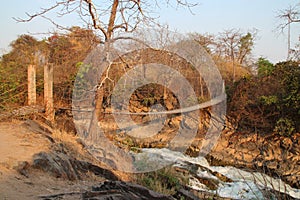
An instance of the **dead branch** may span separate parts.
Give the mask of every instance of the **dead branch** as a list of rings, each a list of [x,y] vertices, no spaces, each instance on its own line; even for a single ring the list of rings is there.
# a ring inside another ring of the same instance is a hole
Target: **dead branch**
[[[289,25],[293,23],[299,23],[300,21],[300,13],[299,8],[300,4],[297,5],[292,7],[291,5],[289,8],[279,11],[279,14],[276,16],[279,20],[283,21],[281,20],[285,21],[281,23],[277,26],[277,29],[281,30],[283,32],[284,29]]]
[[[107,32],[100,24],[98,15],[95,7],[91,0],[84,0],[88,5],[88,10],[93,22],[93,26],[94,28],[100,30],[104,35],[106,41],[108,37]]]
[[[27,19],[17,18],[12,18],[18,22],[27,22],[31,21],[35,18],[39,16],[43,15],[53,10],[61,5],[65,3],[66,2],[57,2],[56,4],[51,7],[47,8],[42,8],[40,12],[37,13],[32,15],[26,12],[25,14],[26,14],[28,18]]]
[[[48,14],[55,11],[58,17],[62,17],[69,14],[77,13],[83,22],[89,26],[87,27],[92,27],[96,30],[98,30],[104,35],[105,41],[109,40],[113,38],[113,34],[116,30],[120,30],[126,32],[133,32],[144,21],[148,25],[154,25],[155,19],[152,12],[151,14],[151,9],[155,7],[152,2],[148,1],[132,0],[127,0],[123,1],[117,0],[112,1],[108,7],[105,7],[105,5],[96,5],[94,0],[62,0],[58,1],[51,6],[47,8],[41,8],[39,13],[32,14],[26,13],[27,18],[13,18],[18,22],[29,22],[38,17],[41,17],[52,23],[54,26],[60,29],[67,29],[57,23],[53,18],[47,17],[47,13]],[[177,5],[184,6],[190,8],[198,5],[194,3],[189,3],[188,0],[176,0]],[[108,16],[108,21],[106,24],[103,16]],[[167,5],[171,3],[171,0],[166,0]],[[162,4],[160,2],[155,1],[156,5]]]

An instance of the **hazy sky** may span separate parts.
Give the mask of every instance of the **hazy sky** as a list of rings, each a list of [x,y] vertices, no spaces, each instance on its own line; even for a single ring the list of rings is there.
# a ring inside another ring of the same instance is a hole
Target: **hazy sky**
[[[216,34],[227,29],[236,28],[240,28],[243,32],[254,28],[258,29],[258,38],[255,44],[255,48],[253,53],[256,58],[262,56],[267,58],[274,62],[283,61],[287,55],[287,34],[281,34],[275,31],[279,23],[276,16],[280,10],[287,8],[291,5],[293,6],[300,2],[299,0],[197,0],[193,0],[193,2],[199,2],[198,6],[192,8],[192,13],[187,9],[162,6],[156,11],[159,13],[161,22],[169,24],[169,27],[183,33],[193,32],[204,33],[209,33]],[[33,13],[37,12],[40,8],[50,4],[53,0],[11,0],[5,2],[0,13],[1,36],[0,39],[0,54],[4,53],[9,50],[8,46],[10,42],[16,39],[18,35],[29,33],[44,33],[50,30],[53,31],[54,29],[53,25],[41,18],[36,19],[28,23],[17,23],[12,17],[24,17],[26,12]],[[292,45],[299,41],[300,31],[300,23],[293,25],[291,30],[292,40]],[[75,18],[67,18],[65,19],[59,19],[61,24],[78,24],[79,19]],[[42,37],[40,34],[35,37]]]

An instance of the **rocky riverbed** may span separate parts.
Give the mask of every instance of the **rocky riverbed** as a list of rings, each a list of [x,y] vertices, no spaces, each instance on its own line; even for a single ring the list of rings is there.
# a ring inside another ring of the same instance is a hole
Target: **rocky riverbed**
[[[288,139],[276,135],[262,136],[246,134],[225,132],[211,153],[206,158],[193,155],[193,157],[163,148],[145,148],[139,149],[139,154],[146,154],[162,164],[166,164],[177,173],[168,175],[171,180],[176,180],[176,176],[184,177],[185,182],[179,182],[170,194],[160,194],[140,185],[136,184],[136,175],[112,170],[107,166],[95,159],[78,137],[59,131],[39,121],[25,121],[1,122],[0,175],[0,198],[5,199],[122,199],[149,199],[153,198],[168,199],[268,199],[300,199],[298,167],[299,143],[297,134]],[[190,155],[197,153],[197,148],[189,149]],[[278,167],[274,168],[271,161],[276,162]]]

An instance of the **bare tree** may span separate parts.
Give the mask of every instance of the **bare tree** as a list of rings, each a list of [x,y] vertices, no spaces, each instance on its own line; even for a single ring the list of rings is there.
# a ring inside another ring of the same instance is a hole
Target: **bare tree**
[[[237,52],[238,52],[239,42],[242,36],[242,34],[240,30],[238,29],[229,29],[231,30],[226,30],[222,33],[220,35],[218,39],[219,39],[219,43],[222,45],[220,46],[224,57],[227,58],[228,58],[233,62],[235,61]]]
[[[91,0],[59,0],[52,5],[46,8],[41,8],[39,12],[32,14],[27,13],[27,19],[18,18],[17,21],[22,22],[28,22],[38,17],[41,17],[49,21],[59,28],[66,28],[57,23],[57,20],[47,17],[54,12],[60,17],[77,14],[88,27],[98,31],[102,37],[100,42],[105,43],[109,49],[109,42],[121,39],[127,39],[118,35],[117,33],[124,32],[132,32],[136,30],[138,26],[147,25],[152,25],[156,24],[155,20],[156,18],[153,10],[163,3],[170,4],[174,3],[177,5],[184,6],[190,8],[197,4],[190,3],[188,0],[164,0],[163,2],[146,0],[126,0],[122,1],[118,0],[107,1]],[[102,84],[110,77],[105,76],[100,81],[98,88],[101,88]],[[110,59],[106,58],[108,65],[111,65]],[[103,93],[100,89],[96,93]]]
[[[28,19],[16,19],[21,22],[29,22],[35,18],[40,17],[47,19],[56,26],[60,28],[65,28],[57,23],[55,19],[48,17],[51,12],[56,12],[60,17],[77,14],[87,26],[99,32],[102,37],[100,42],[105,44],[104,45],[105,50],[110,49],[110,43],[117,40],[124,39],[128,39],[128,37],[119,35],[118,33],[126,33],[135,31],[139,26],[146,25],[152,25],[156,24],[156,18],[152,11],[156,7],[157,7],[164,2],[141,0],[116,0],[108,1],[86,0],[58,0],[55,4],[47,8],[44,8],[35,14],[28,14]],[[109,143],[103,134],[99,134],[98,122],[103,110],[103,98],[105,94],[104,86],[102,87],[106,80],[114,81],[109,76],[109,71],[113,63],[112,58],[109,58],[109,53],[106,54],[102,64],[108,66],[106,70],[100,78],[95,88],[95,100],[91,116],[90,122],[87,128],[88,136],[87,140],[91,141],[96,140],[101,142],[100,149],[105,147],[115,158],[120,158],[120,166],[129,161],[131,158],[125,155],[113,146],[108,146]],[[188,0],[173,0],[177,5],[181,5],[189,8],[195,5],[188,2]],[[164,0],[165,3],[170,4],[171,0]],[[87,136],[83,132],[84,137]]]
[[[279,29],[284,30],[290,24],[295,23],[299,23],[300,21],[300,13],[299,9],[300,7],[300,3],[299,3],[295,6],[290,6],[286,9],[282,10],[280,10],[278,16],[277,14],[277,18],[282,19],[283,21],[283,22],[279,24],[278,28],[281,28]]]
[[[300,43],[298,43],[293,50],[292,48],[291,51],[291,59],[293,60],[300,61]],[[299,40],[300,42],[300,39]]]
[[[226,30],[222,33],[220,35],[218,39],[219,41],[219,49],[220,53],[223,53],[223,55],[225,58],[226,59],[230,59],[230,60],[232,64],[233,75],[232,79],[234,83],[236,74],[235,76],[236,71],[235,66],[236,52],[238,52],[239,43],[241,36],[242,38],[240,30],[236,29],[229,29],[231,30]]]
[[[201,45],[207,52],[211,54],[215,51],[216,41],[216,37],[213,35],[208,33],[202,34],[196,33],[192,33],[188,35],[190,36],[189,37],[196,41],[199,45]]]
[[[172,1],[166,0],[163,2],[142,0],[126,0],[122,1],[118,0],[103,2],[95,0],[59,0],[51,6],[47,8],[43,8],[38,12],[34,14],[26,13],[28,18],[27,19],[17,18],[16,20],[20,22],[28,22],[38,17],[41,17],[49,21],[59,28],[66,28],[57,23],[53,18],[49,18],[48,15],[52,12],[56,12],[58,16],[65,16],[77,13],[84,23],[88,25],[89,28],[93,28],[100,31],[103,37],[103,41],[121,39],[123,38],[114,38],[114,33],[121,31],[122,32],[131,32],[137,29],[138,26],[143,24],[154,25],[156,17],[153,10],[163,3],[171,4]],[[190,8],[196,5],[187,1],[189,0],[173,0],[176,4]]]
[[[239,29],[228,29],[230,30],[225,30],[217,35],[193,33],[189,34],[189,37],[194,40],[200,45],[203,46],[206,51],[213,56],[216,61],[224,61],[231,64],[232,68],[232,80],[235,81],[236,73],[236,65],[247,66],[251,60],[251,56],[252,50],[254,46],[254,42],[257,37],[257,30],[255,29],[249,30],[245,33]]]
[[[291,57],[291,53],[293,53],[293,51],[291,47],[291,24],[300,22],[300,3],[299,3],[295,6],[290,6],[286,9],[282,10],[280,10],[278,16],[277,14],[277,18],[279,18],[281,22],[278,26],[277,29],[281,30],[282,33],[287,27],[287,41],[287,59],[288,61]]]
[[[240,29],[228,29],[218,35],[216,46],[216,52],[219,57],[223,57],[224,59],[229,61],[232,63],[233,73],[233,83],[235,80],[235,75],[236,71],[235,67],[236,63],[240,64],[244,64],[247,63],[247,57],[249,57],[253,48],[257,33],[256,29],[248,31],[245,35]]]

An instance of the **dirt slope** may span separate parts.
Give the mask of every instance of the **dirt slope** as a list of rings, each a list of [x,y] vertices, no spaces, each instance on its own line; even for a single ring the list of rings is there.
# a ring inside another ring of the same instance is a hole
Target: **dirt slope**
[[[69,181],[54,177],[38,170],[28,169],[31,173],[19,173],[27,164],[32,162],[33,155],[42,152],[47,152],[50,150],[51,142],[45,136],[33,132],[23,122],[17,121],[13,122],[0,122],[0,200],[8,200],[12,199],[15,200],[22,199],[26,200],[39,199],[39,196],[53,194],[68,192],[79,192],[86,189],[99,182],[102,179],[96,176],[94,180],[84,181]],[[74,196],[70,195],[70,199],[74,199]]]
[[[48,151],[49,147],[49,142],[46,138],[41,136],[42,135],[34,134],[21,122],[16,122],[6,122],[0,123],[0,165],[4,165],[6,167],[11,168],[19,164],[18,162],[31,160],[32,156],[37,153],[41,151]]]

